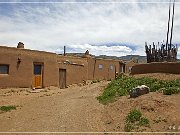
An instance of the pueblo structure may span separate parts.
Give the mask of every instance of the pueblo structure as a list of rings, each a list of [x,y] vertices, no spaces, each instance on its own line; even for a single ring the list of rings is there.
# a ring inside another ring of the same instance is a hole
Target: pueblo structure
[[[17,48],[11,47],[0,46],[0,88],[11,87],[24,87],[41,88],[49,86],[56,86],[61,88],[65,88],[69,85],[77,83],[82,83],[88,80],[107,80],[114,79],[116,75],[120,73],[125,71],[125,64],[121,60],[103,59],[91,57],[91,56],[87,50],[83,57],[78,57],[62,55],[59,55],[55,53],[40,51],[24,49],[24,45],[22,42],[18,42]]]

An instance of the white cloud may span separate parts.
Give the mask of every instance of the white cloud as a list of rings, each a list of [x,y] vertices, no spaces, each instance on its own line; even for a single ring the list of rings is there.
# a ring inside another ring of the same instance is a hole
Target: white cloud
[[[123,3],[94,3],[96,4],[88,3],[56,3],[52,4],[8,4],[12,7],[12,11],[8,11],[9,15],[0,13],[1,20],[0,21],[0,44],[7,44],[10,46],[14,46],[20,41],[24,42],[26,48],[50,51],[59,51],[65,45],[70,48],[71,51],[82,52],[88,49],[96,55],[106,54],[107,55],[115,55],[136,54],[134,53],[145,55],[144,50],[144,42],[147,41],[149,43],[161,41],[166,38],[168,11],[168,3]],[[180,30],[180,24],[178,23],[180,20],[180,4],[177,2],[175,11],[174,34],[173,40],[176,44],[180,42],[179,36]],[[112,47],[105,46],[105,43],[121,43],[121,46],[110,46]],[[1,12],[4,5],[0,4]]]
[[[90,54],[97,55],[108,55],[119,56],[126,55],[132,53],[132,49],[126,46],[105,46],[107,45],[98,46],[87,44],[73,44],[65,46],[69,49],[66,49],[67,53],[79,52],[80,53],[85,53],[86,50],[89,50]],[[56,52],[59,53],[63,53],[63,50],[61,49],[57,49]],[[74,49],[71,49],[72,48]]]

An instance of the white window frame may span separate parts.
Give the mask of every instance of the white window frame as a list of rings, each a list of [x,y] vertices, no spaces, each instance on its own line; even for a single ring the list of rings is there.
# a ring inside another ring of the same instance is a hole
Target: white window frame
[[[114,67],[111,63],[110,68],[110,70],[113,71]]]
[[[99,69],[102,70],[103,68],[103,64],[99,64]]]

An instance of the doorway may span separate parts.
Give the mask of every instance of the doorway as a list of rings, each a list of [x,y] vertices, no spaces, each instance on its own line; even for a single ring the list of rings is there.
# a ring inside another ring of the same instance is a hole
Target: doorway
[[[34,73],[33,78],[33,87],[36,88],[42,88],[42,83],[43,79],[42,72],[43,68],[42,64],[36,63],[34,63],[34,68],[33,75]]]
[[[66,69],[59,69],[59,87],[62,89],[66,88]]]

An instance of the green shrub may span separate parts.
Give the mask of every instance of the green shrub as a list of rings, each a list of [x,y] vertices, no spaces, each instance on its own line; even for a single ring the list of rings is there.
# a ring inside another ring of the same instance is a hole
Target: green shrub
[[[115,100],[116,94],[116,88],[108,88],[110,89],[106,89],[103,94],[103,95],[96,98],[103,104],[107,104],[109,102],[113,102]]]
[[[126,123],[124,127],[124,131],[126,132],[130,132],[134,129],[134,125],[131,123]]]
[[[180,88],[178,87],[167,87],[169,88],[164,88],[163,91],[164,96],[165,95],[169,95],[176,94],[180,93]]]
[[[145,126],[148,127],[149,125],[149,120],[147,118],[141,117],[139,121],[139,125],[141,126]]]
[[[136,109],[134,109],[130,111],[126,117],[124,128],[124,131],[129,132],[133,130],[135,130],[139,129],[139,125],[140,126],[150,127],[150,123],[148,119],[144,117],[142,117],[142,113],[138,110]]]
[[[117,91],[118,96],[123,96],[127,95],[128,92],[120,88],[118,88]]]
[[[17,109],[16,108],[16,106],[0,106],[0,110],[5,112],[9,111]]]
[[[163,94],[166,95],[172,95],[172,91],[170,89],[166,88],[163,89]]]
[[[109,102],[115,101],[117,96],[123,96],[127,95],[129,91],[136,87],[140,85],[145,85],[149,87],[151,92],[157,91],[162,88],[166,90],[163,90],[163,93],[167,95],[175,94],[180,93],[180,79],[178,79],[171,81],[160,80],[146,77],[139,78],[135,78],[131,76],[127,76],[123,74],[120,74],[116,79],[111,81],[105,89],[102,95],[97,98],[101,103],[106,104]]]
[[[130,122],[133,123],[140,120],[140,119],[142,115],[142,113],[138,110],[135,109],[131,111],[130,112],[127,116],[126,118],[126,122]]]
[[[151,93],[152,92],[158,91],[161,87],[162,89],[162,86],[163,85],[159,84],[159,82],[155,82],[152,86],[150,86]]]

